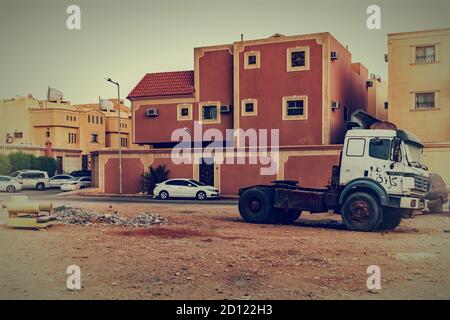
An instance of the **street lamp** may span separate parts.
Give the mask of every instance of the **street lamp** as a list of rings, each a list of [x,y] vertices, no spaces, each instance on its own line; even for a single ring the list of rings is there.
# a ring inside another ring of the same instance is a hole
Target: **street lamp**
[[[121,124],[120,117],[121,119],[120,92],[120,87],[119,83],[114,81],[110,78],[105,78],[105,80],[116,85],[117,86],[118,106],[118,140],[119,144],[118,145],[119,165],[119,193],[121,194],[123,193],[122,184],[123,186],[122,171],[122,164],[121,133]]]

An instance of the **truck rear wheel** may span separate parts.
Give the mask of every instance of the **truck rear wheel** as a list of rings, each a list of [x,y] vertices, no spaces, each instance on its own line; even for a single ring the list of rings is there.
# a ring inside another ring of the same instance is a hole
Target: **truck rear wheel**
[[[275,221],[274,217],[276,216],[275,210],[272,207],[273,200],[271,195],[270,190],[266,190],[262,188],[252,188],[245,191],[241,196],[239,200],[239,205],[238,205],[240,214],[244,221],[250,223],[271,223]]]
[[[291,209],[286,211],[282,209],[274,209],[277,215],[276,218],[279,223],[284,224],[291,224],[297,220],[300,216],[302,212],[302,211],[299,210],[295,210]]]
[[[380,223],[379,228],[381,230],[394,230],[401,222],[403,214],[402,210],[398,208],[384,208],[383,211],[383,221]]]
[[[362,192],[357,192],[350,195],[344,202],[341,213],[344,223],[349,230],[367,232],[375,230],[381,222],[382,218],[382,209],[378,203],[378,202],[371,194]]]

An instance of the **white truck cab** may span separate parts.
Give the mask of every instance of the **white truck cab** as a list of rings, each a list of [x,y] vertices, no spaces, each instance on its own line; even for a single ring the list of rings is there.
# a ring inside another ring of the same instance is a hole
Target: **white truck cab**
[[[384,189],[388,197],[387,201],[393,207],[405,209],[424,210],[427,205],[424,195],[429,191],[429,173],[424,161],[423,152],[423,145],[417,137],[409,132],[401,130],[369,129],[354,129],[348,131],[345,137],[344,146],[342,153],[340,176],[340,184],[343,188],[357,181],[365,181],[378,184],[378,186]]]

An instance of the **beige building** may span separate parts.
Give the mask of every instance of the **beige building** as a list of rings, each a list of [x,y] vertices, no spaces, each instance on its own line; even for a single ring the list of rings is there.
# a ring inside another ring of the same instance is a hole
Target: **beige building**
[[[117,148],[119,143],[118,128],[118,105],[117,100],[111,100],[111,108],[102,109],[99,104],[73,105],[69,102],[61,99],[50,101],[42,101],[30,96],[4,100],[0,100],[0,117],[1,121],[0,134],[0,153],[8,153],[20,151],[33,154],[37,156],[44,155],[55,157],[58,164],[58,172],[68,172],[83,169],[90,169],[90,152],[108,148]],[[128,148],[130,144],[130,109],[121,104],[121,139],[123,148]]]
[[[387,121],[388,117],[388,85],[386,81],[372,74],[368,81],[368,103],[367,112],[374,116],[378,119],[382,120]]]
[[[426,143],[425,156],[431,172],[435,172],[443,176],[447,184],[450,185],[450,168],[448,164],[450,159],[450,28],[444,29],[390,34],[388,36],[389,82],[389,103],[388,116],[389,120],[402,128],[412,131]]]

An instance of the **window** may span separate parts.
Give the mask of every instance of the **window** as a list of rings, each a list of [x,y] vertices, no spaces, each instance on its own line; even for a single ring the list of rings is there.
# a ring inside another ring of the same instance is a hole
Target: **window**
[[[199,104],[200,108],[200,112],[199,116],[200,118],[200,122],[206,124],[215,124],[220,123],[220,115],[219,110],[220,102],[209,102],[205,103],[201,103]]]
[[[92,116],[88,115],[88,123],[92,122],[91,121],[91,117]]]
[[[307,119],[307,96],[293,96],[291,97],[284,97],[282,102],[283,104],[283,120],[303,120]]]
[[[302,71],[309,70],[310,67],[309,62],[309,47],[294,47],[296,48],[291,48],[287,49],[287,70],[288,72],[297,71]]]
[[[68,133],[68,143],[77,143],[77,134],[75,133]]]
[[[177,120],[179,121],[192,120],[192,104],[181,104],[177,105]]]
[[[121,147],[128,147],[128,138],[121,138]]]
[[[364,156],[365,143],[366,143],[365,139],[357,138],[351,138],[348,140],[346,154],[347,156],[356,157],[360,157]]]
[[[45,133],[45,135],[48,139],[50,136],[50,131],[47,130]]]
[[[99,124],[99,117],[97,115],[96,120],[96,124]]]
[[[244,55],[244,69],[256,69],[260,68],[260,52],[256,51],[252,51],[248,52],[245,52]]]
[[[10,181],[10,179],[6,177],[0,177],[0,181],[6,181],[4,182],[9,181]]]
[[[390,140],[386,139],[372,139],[370,140],[369,149],[369,156],[375,158],[385,160],[389,160],[391,143]]]
[[[387,110],[388,110],[389,106],[389,103],[388,102],[384,102],[384,109]]]
[[[167,181],[166,184],[167,185],[179,186],[183,186],[184,185],[184,181],[182,180],[170,180],[172,181]]]
[[[100,117],[100,124],[103,124],[103,117]]]
[[[22,138],[23,138],[23,132],[15,132],[14,135],[14,137],[19,139]]]
[[[91,143],[98,143],[98,134],[91,134]]]
[[[255,99],[243,99],[241,105],[241,115],[244,116],[256,116],[257,114],[257,100]]]
[[[436,62],[436,48],[433,44],[433,46],[426,46],[416,47],[415,50],[415,62],[418,63],[431,63]]]
[[[416,93],[415,96],[415,109],[421,110],[426,109],[430,109],[435,108],[435,93],[433,92],[431,93]]]

